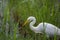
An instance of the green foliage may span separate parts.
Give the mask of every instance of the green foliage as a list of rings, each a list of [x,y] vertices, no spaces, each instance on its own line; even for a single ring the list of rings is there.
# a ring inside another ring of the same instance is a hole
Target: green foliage
[[[37,20],[36,25],[35,26],[37,26],[40,22],[48,22],[51,23],[57,26],[60,26],[59,23],[60,23],[60,18],[59,17],[60,17],[60,11],[59,11],[60,10],[60,3],[58,2],[58,0],[10,0],[8,1],[8,5],[5,7],[5,9],[4,9],[4,18],[3,18],[3,25],[2,25],[2,29],[4,30],[0,34],[1,36],[0,37],[1,40],[3,38],[3,40],[5,39],[5,40],[45,40],[46,39],[46,35],[40,35],[40,34],[36,34],[30,30],[30,28],[28,27],[28,24],[22,29],[29,33],[28,33],[25,38],[20,34],[20,36],[18,38],[16,38],[16,33],[18,29],[18,22],[22,22],[20,20],[22,20],[24,22],[29,16],[35,16]],[[8,21],[9,24],[11,27],[10,28],[13,27],[13,35],[11,35],[10,34],[7,36],[5,35],[5,27],[6,27],[6,22]],[[10,16],[12,16],[13,15],[14,17],[13,17],[14,20],[19,19],[17,20],[18,22],[12,22],[10,20],[12,20],[10,19]],[[10,15],[12,10],[12,15]],[[54,38],[54,40],[57,38]],[[2,33],[3,32],[3,34]],[[37,35],[39,35],[37,36]],[[42,37],[42,36],[44,36]],[[11,38],[11,37],[13,37]],[[12,26],[11,25],[12,25]],[[27,30],[27,31],[26,30]],[[22,32],[22,31],[21,31]]]

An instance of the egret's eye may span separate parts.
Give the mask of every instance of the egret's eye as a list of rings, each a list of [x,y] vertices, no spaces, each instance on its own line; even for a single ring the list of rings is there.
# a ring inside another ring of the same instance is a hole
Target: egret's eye
[[[31,22],[31,19],[28,19],[29,22]]]
[[[34,20],[32,19],[36,19],[34,17],[29,17],[27,20],[30,22]]]

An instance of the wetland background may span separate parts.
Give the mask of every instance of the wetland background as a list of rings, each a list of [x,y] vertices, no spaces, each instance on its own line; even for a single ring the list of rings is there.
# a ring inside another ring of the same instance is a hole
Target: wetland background
[[[46,40],[45,35],[36,34],[32,31],[30,30],[29,25],[28,23],[25,27],[22,27],[23,24],[29,16],[33,16],[37,18],[36,19],[37,21],[35,26],[37,26],[40,22],[44,21],[42,22],[47,22],[55,25],[60,28],[60,0],[0,0],[0,40]],[[56,40],[56,38],[53,39]]]

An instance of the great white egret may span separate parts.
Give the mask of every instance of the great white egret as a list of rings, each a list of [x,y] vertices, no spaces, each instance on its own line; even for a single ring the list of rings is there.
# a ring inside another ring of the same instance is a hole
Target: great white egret
[[[38,25],[35,27],[34,25],[36,21],[35,17],[32,16],[28,17],[27,21],[23,24],[23,27],[26,23],[31,22],[29,25],[31,30],[35,32],[36,33],[44,33],[45,32],[47,36],[48,37],[56,35],[55,34],[59,36],[60,36],[60,29],[54,25],[49,23],[44,22],[43,24],[43,22]]]

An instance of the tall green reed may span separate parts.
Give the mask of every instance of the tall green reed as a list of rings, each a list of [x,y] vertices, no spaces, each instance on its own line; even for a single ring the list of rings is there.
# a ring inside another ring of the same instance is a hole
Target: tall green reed
[[[9,7],[6,7],[4,14],[4,22],[3,20],[4,24],[2,25],[5,25],[7,19],[9,22],[10,18],[10,17],[9,13],[12,8],[15,8],[14,11],[17,11],[19,12],[16,12],[17,16],[19,16],[20,19],[18,20],[22,19],[24,21],[30,16],[35,16],[37,20],[36,25],[34,26],[36,26],[41,22],[47,22],[52,23],[56,25],[58,25],[54,23],[56,22],[54,21],[56,16],[59,16],[54,14],[57,14],[59,12],[57,10],[58,10],[58,6],[57,9],[55,12],[55,6],[56,0],[51,1],[53,0],[34,0],[33,6],[30,0],[26,2],[23,2],[23,0],[14,0],[16,1],[12,0],[9,0]],[[28,38],[32,38],[29,40],[31,40],[33,40],[35,36],[36,36],[35,40],[38,39],[38,40],[42,39],[45,40],[46,39],[46,35],[44,34],[43,36],[45,37],[41,37],[40,33],[39,36],[39,37],[36,35],[34,35],[34,32],[33,32],[29,29],[28,24],[22,29],[27,30],[28,30],[29,34],[29,35],[26,39],[27,40],[28,40],[30,39]],[[13,36],[13,40],[17,40],[16,35],[16,33],[18,29],[17,30],[18,24],[19,23],[13,23],[13,31],[14,29]],[[5,31],[5,27],[3,26],[2,30],[3,28],[3,31]],[[23,40],[26,38],[21,37],[23,38],[19,38],[22,40]],[[56,39],[55,37],[54,40]],[[16,13],[14,13],[14,14],[15,14]],[[20,20],[20,22],[21,22],[21,21]],[[11,37],[11,36],[10,35],[10,37]],[[18,40],[19,40],[19,39],[18,38]]]

